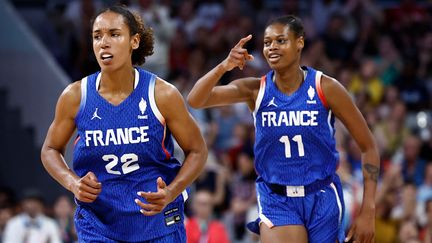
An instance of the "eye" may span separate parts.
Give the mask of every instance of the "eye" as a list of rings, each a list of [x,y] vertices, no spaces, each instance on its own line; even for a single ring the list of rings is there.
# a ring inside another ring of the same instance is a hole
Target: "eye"
[[[102,38],[101,37],[100,35],[94,35],[93,38],[94,40],[98,40]]]
[[[286,42],[286,40],[284,39],[279,39],[277,40],[278,44],[285,44]]]
[[[265,47],[270,46],[270,43],[272,42],[268,41],[264,41],[264,46],[267,46]]]
[[[115,37],[119,37],[121,35],[117,33],[114,33],[110,36]]]

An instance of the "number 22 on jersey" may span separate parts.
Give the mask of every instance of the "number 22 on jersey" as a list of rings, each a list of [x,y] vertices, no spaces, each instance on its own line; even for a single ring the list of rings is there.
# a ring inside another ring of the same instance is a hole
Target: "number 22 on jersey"
[[[123,154],[120,158],[120,162],[122,163],[121,170],[121,171],[117,169],[117,170],[113,167],[116,167],[118,163],[119,159],[117,155],[111,154],[105,155],[101,158],[105,161],[109,162],[105,167],[108,173],[118,175],[131,173],[132,172],[139,169],[139,164],[135,163],[138,161],[138,157],[136,154],[132,153],[127,153],[129,154]]]
[[[287,158],[291,158],[291,143],[289,137],[286,135],[280,137],[279,141],[284,144],[285,148],[285,157]],[[304,155],[304,148],[301,135],[295,135],[292,139],[293,141],[297,143],[299,157],[303,157]]]

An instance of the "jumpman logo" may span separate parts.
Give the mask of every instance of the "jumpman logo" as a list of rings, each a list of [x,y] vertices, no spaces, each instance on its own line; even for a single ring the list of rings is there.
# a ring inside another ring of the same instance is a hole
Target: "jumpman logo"
[[[274,99],[275,101],[275,97],[273,97],[271,101],[268,103],[267,107],[272,106],[270,105],[277,107],[278,107],[275,102]]]
[[[99,120],[103,119],[99,116],[98,117],[97,111],[98,113],[98,108],[95,109],[97,110],[95,110],[91,119],[92,120],[96,118],[98,118]]]

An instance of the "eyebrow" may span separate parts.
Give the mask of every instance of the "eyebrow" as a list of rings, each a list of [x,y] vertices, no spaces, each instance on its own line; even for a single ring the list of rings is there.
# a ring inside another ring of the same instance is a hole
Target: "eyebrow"
[[[113,29],[109,29],[109,32],[119,31],[122,29],[116,28],[111,28]],[[94,33],[98,33],[102,31],[99,29],[97,29],[92,32]]]
[[[285,37],[288,35],[284,35],[283,34],[275,36],[277,38],[281,37]],[[264,40],[266,38],[272,38],[269,36],[264,36]]]

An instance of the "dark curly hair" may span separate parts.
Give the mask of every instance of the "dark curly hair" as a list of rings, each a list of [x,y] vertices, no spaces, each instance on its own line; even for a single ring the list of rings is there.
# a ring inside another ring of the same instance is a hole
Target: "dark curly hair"
[[[142,65],[145,61],[145,57],[153,55],[154,41],[153,32],[152,28],[145,26],[141,17],[137,13],[133,13],[128,10],[125,6],[121,5],[116,5],[107,8],[99,12],[94,18],[92,22],[92,27],[96,18],[103,13],[111,11],[112,12],[122,15],[125,23],[129,28],[131,36],[138,33],[140,38],[139,47],[132,52],[132,65]]]

